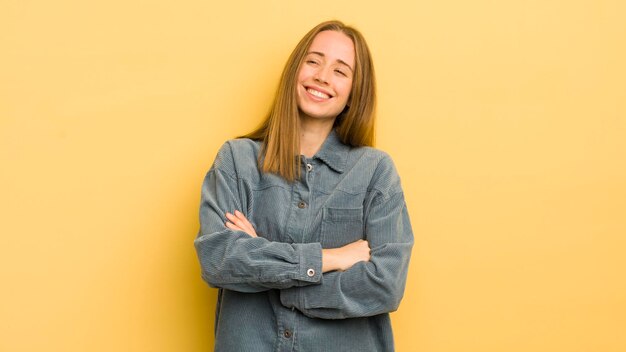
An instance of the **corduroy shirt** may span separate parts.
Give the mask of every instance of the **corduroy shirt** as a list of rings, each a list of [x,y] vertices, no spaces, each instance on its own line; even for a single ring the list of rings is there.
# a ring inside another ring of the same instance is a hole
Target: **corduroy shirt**
[[[212,287],[219,288],[215,319],[215,351],[239,352],[290,351],[394,351],[394,345],[389,312],[397,309],[403,295],[413,240],[413,236],[399,176],[390,157],[379,150],[368,147],[351,147],[342,143],[334,130],[329,135],[317,154],[311,158],[302,157],[301,178],[292,183],[274,174],[260,172],[257,162],[261,143],[248,139],[230,140],[223,145],[203,182],[200,209],[200,229],[194,243],[201,266],[202,278]],[[322,273],[322,248],[340,247],[360,239],[370,241],[371,261],[357,263],[347,270]],[[240,210],[253,225],[259,237],[254,238],[245,233],[227,228],[225,213]]]

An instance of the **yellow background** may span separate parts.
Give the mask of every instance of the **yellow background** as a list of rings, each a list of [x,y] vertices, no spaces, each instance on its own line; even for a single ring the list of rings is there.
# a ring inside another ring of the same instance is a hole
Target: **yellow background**
[[[202,282],[192,243],[198,227],[197,210],[201,181],[223,141],[248,131],[265,115],[286,57],[303,34],[320,21],[336,17],[361,29],[373,50],[379,82],[378,147],[391,153],[401,174],[416,237],[406,293],[399,311],[392,315],[398,351],[626,351],[626,3],[620,0],[454,1],[230,1],[62,0],[2,0],[0,11],[0,351],[206,351],[211,349],[215,292]]]

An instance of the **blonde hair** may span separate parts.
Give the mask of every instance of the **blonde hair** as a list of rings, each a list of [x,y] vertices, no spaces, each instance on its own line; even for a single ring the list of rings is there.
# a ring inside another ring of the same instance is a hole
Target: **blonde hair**
[[[376,103],[375,80],[374,68],[370,52],[363,36],[359,31],[338,21],[328,21],[320,24],[309,31],[300,41],[291,54],[282,73],[274,101],[266,118],[258,128],[250,133],[241,137],[262,141],[262,147],[259,159],[259,166],[263,172],[276,173],[291,182],[300,176],[299,110],[297,103],[297,93],[296,89],[298,73],[301,65],[311,44],[318,33],[331,30],[343,33],[352,40],[355,50],[355,63],[352,86],[348,104],[338,116],[335,122],[335,126],[339,139],[345,144],[356,147],[361,146],[373,146],[374,142],[375,108]]]

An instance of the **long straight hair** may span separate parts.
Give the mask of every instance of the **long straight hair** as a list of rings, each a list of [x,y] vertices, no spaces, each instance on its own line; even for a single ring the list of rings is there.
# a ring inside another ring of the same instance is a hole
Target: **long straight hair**
[[[334,127],[340,140],[345,144],[356,147],[363,146],[374,146],[374,136],[376,96],[374,67],[369,49],[363,36],[359,31],[338,21],[326,21],[313,28],[301,39],[288,59],[282,74],[274,100],[269,112],[265,119],[257,129],[248,134],[241,137],[262,141],[262,148],[259,157],[259,167],[264,172],[274,173],[289,181],[293,181],[300,176],[300,143],[299,136],[300,128],[299,109],[297,103],[297,79],[300,68],[311,44],[318,33],[331,30],[343,33],[352,40],[355,50],[355,66],[351,91],[347,106],[336,118]]]

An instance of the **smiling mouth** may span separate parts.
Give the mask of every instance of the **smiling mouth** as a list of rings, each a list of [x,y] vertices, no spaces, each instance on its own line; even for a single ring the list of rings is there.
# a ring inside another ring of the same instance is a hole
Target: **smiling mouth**
[[[306,91],[312,95],[319,98],[324,99],[329,99],[331,96],[325,93],[319,91],[312,88],[306,88]]]

